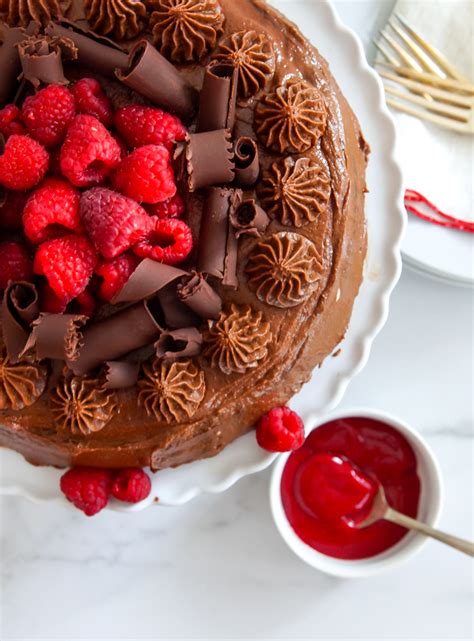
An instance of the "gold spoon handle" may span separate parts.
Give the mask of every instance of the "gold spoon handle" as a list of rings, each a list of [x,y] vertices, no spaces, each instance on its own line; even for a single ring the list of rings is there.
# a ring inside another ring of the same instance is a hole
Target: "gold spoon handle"
[[[474,543],[454,536],[435,529],[421,522],[399,512],[389,507],[385,513],[383,518],[404,527],[418,532],[435,539],[471,556],[474,557]]]

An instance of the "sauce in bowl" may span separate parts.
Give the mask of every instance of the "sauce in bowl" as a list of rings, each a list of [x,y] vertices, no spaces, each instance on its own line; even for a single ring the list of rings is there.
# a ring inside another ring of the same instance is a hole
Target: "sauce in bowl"
[[[354,526],[366,517],[370,510],[379,484],[383,486],[388,502],[393,508],[416,518],[420,495],[420,481],[417,471],[417,460],[411,445],[401,433],[384,423],[373,419],[355,417],[335,420],[325,424],[312,431],[301,448],[291,454],[284,469],[281,482],[282,503],[287,517],[296,534],[307,544],[319,552],[335,558],[356,560],[371,557],[388,549],[400,541],[407,532],[404,528],[383,520],[363,529],[358,529]]]

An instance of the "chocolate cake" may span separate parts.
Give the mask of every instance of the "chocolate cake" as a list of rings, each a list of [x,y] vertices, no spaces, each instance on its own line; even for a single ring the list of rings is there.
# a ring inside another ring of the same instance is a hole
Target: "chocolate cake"
[[[60,466],[85,465],[105,467],[150,466],[154,471],[213,456],[250,429],[267,410],[287,403],[343,338],[362,279],[366,248],[364,201],[368,149],[357,120],[320,54],[291,23],[262,0],[87,0],[81,2],[52,0],[0,0],[2,46],[0,50],[0,109],[12,103],[25,111],[25,99],[51,85],[73,88],[82,77],[97,80],[116,111],[130,105],[155,108],[179,117],[187,132],[169,146],[170,164],[185,211],[181,219],[192,232],[193,250],[182,261],[168,259],[167,245],[145,228],[135,246],[126,248],[134,267],[111,301],[97,305],[101,271],[84,282],[79,295],[56,313],[48,304],[46,294],[53,281],[41,268],[41,246],[26,242],[36,273],[20,281],[10,280],[3,293],[0,356],[0,445],[19,451],[32,464]],[[133,201],[128,178],[137,179],[130,160],[131,170],[119,179],[121,167],[89,182],[76,184],[82,218],[100,265],[114,259],[98,246],[94,233],[100,196],[113,203],[111,192],[149,217],[148,203]],[[1,242],[24,242],[21,230],[10,230],[1,228]],[[1,196],[0,223],[12,190],[4,181]],[[114,141],[122,155],[132,155],[133,144]],[[84,291],[95,302],[95,310],[83,308]],[[58,150],[61,171],[69,179],[63,152]],[[51,174],[56,148],[47,147]],[[113,124],[107,125],[108,137],[117,134]],[[97,159],[91,169],[104,169]]]

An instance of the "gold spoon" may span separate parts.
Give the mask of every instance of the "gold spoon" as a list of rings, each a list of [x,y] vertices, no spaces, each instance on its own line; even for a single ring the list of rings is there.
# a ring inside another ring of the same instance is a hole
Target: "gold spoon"
[[[474,558],[474,543],[462,539],[437,530],[424,523],[410,517],[397,511],[390,507],[387,501],[383,487],[379,486],[378,492],[374,500],[370,514],[362,521],[353,525],[357,528],[364,528],[369,526],[379,520],[384,519],[401,526],[415,531],[440,541]]]

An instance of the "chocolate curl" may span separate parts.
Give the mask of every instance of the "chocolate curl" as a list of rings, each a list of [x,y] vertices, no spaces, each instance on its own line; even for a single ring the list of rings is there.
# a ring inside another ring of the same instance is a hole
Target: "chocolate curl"
[[[197,98],[197,92],[182,76],[173,65],[156,50],[149,42],[142,40],[136,44],[131,52],[125,69],[117,69],[116,77],[129,87],[155,104],[177,115],[187,122],[191,121],[195,112],[195,106]]]
[[[194,312],[203,319],[217,319],[222,309],[222,300],[205,279],[203,275],[196,272],[185,277],[177,287],[178,298]]]
[[[201,320],[189,307],[179,300],[176,285],[172,284],[158,292],[158,300],[164,316],[165,326],[178,329],[199,325]]]
[[[122,389],[131,387],[135,385],[138,379],[140,366],[138,362],[120,361],[106,361],[104,365],[102,373],[100,377],[101,385],[102,389]]]
[[[205,132],[222,129],[233,130],[235,122],[238,78],[238,66],[231,61],[227,62],[213,61],[206,68],[203,85],[200,96],[200,102],[197,132]]]
[[[156,262],[146,257],[138,266],[122,289],[114,299],[112,304],[125,303],[134,303],[152,297],[172,282],[186,275],[186,272],[175,267]]]
[[[33,284],[26,282],[12,282],[6,287],[2,304],[2,323],[3,337],[9,360],[13,363],[17,363],[27,344],[31,332],[30,327],[31,323],[39,316],[38,295],[36,288]]]
[[[195,327],[189,327],[170,331],[164,331],[155,345],[157,357],[169,360],[174,360],[185,357],[192,357],[197,355],[201,352],[203,340],[201,333]]]
[[[230,222],[235,231],[235,234],[238,239],[243,234],[256,237],[260,237],[262,232],[265,231],[270,223],[270,219],[264,210],[256,204],[255,199],[248,199],[243,201],[236,207],[232,211],[230,215]]]
[[[240,137],[235,144],[235,181],[238,186],[244,188],[248,188],[252,187],[257,183],[260,173],[260,168],[258,147],[256,141],[249,137]]]
[[[68,26],[63,26],[56,23],[51,23],[46,27],[45,31],[47,35],[59,38],[66,38],[72,41],[77,49],[77,58],[80,63],[98,72],[108,76],[115,77],[115,69],[126,69],[128,64],[128,55],[108,39],[99,37],[95,34],[82,29],[76,24],[72,27],[71,23],[65,22]]]
[[[33,322],[33,330],[24,351],[25,353],[34,347],[37,359],[42,360],[46,358],[50,359],[65,360],[64,361],[77,359],[82,343],[83,337],[81,329],[89,319],[85,316],[81,315],[63,314],[42,314]]]
[[[75,60],[77,57],[77,49],[71,39],[45,36],[33,36],[19,43],[18,48],[22,69],[22,78],[32,83],[37,90],[41,83],[67,85],[69,81],[64,76],[62,59],[63,55],[68,60]]]
[[[233,182],[235,175],[231,134],[229,130],[222,129],[215,131],[193,134],[188,134],[186,143],[178,146],[176,154],[181,156],[187,174],[189,191],[194,192],[199,188]]]
[[[101,321],[90,323],[83,332],[83,344],[77,358],[68,360],[67,364],[75,375],[84,375],[105,362],[114,361],[131,352],[156,341],[162,330],[160,324],[161,311],[151,302],[142,302]]]
[[[242,200],[242,191],[225,188],[209,188],[204,205],[201,225],[198,264],[198,271],[214,276],[220,279],[224,285],[235,288],[238,286],[237,273],[237,261],[238,241],[230,223],[230,214]]]
[[[10,28],[4,24],[2,26],[4,30],[3,36],[3,43],[0,49],[0,109],[6,104],[14,93],[17,82],[17,78],[21,71],[21,65],[17,45],[25,39],[26,33],[24,29],[20,28]]]

